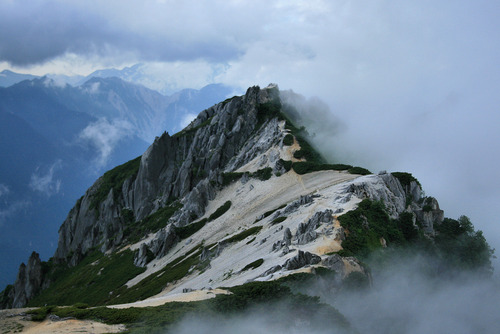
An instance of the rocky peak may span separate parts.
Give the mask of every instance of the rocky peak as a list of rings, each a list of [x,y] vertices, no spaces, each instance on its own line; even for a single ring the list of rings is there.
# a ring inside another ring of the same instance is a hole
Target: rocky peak
[[[20,266],[18,274],[13,288],[10,292],[9,296],[13,304],[8,306],[15,308],[24,307],[29,300],[39,292],[42,287],[43,280],[41,260],[38,253],[33,252],[30,257],[26,266],[23,262]]]
[[[184,207],[176,216],[178,225],[184,225],[203,214],[207,201],[213,198],[221,170],[231,171],[246,163],[271,145],[277,134],[278,124],[276,120],[261,128],[264,135],[256,136],[257,132],[269,117],[259,107],[268,103],[280,104],[279,91],[275,85],[261,90],[258,86],[249,88],[244,96],[236,96],[203,111],[182,131],[173,135],[165,133],[158,137],[140,158],[118,167],[107,173],[94,184],[71,211],[59,231],[59,242],[55,257],[60,261],[66,261],[67,256],[78,252],[85,253],[93,247],[99,247],[104,251],[120,245],[126,224],[123,214],[124,209],[132,212],[134,221],[142,220],[175,200],[182,199]],[[257,138],[252,143],[251,138]]]

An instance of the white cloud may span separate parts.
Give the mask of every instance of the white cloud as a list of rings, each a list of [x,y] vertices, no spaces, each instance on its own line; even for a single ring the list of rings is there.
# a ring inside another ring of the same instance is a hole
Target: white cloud
[[[6,207],[0,209],[0,227],[1,227],[6,223],[9,218],[15,215],[20,211],[25,209],[30,206],[31,203],[27,201],[16,201],[16,202],[6,205]]]
[[[31,175],[31,179],[29,185],[32,190],[43,193],[48,196],[50,196],[58,193],[60,189],[61,185],[61,180],[54,177],[55,172],[61,168],[62,168],[62,161],[57,159],[46,171],[42,171],[41,168],[37,168],[33,174]]]
[[[127,121],[121,120],[114,120],[110,122],[106,119],[103,118],[89,125],[78,135],[81,142],[92,145],[92,147],[96,148],[98,152],[98,156],[95,162],[99,167],[104,166],[107,162],[110,155],[113,151],[115,147],[120,140],[129,136],[133,128],[132,124]]]
[[[0,197],[8,194],[10,191],[9,187],[3,184],[0,184]]]
[[[184,115],[181,121],[180,125],[181,129],[183,129],[193,121],[197,116],[197,114],[189,113],[185,115]]]
[[[59,77],[55,76],[57,77],[46,77],[43,83],[44,86],[49,88],[52,87],[63,88],[65,87],[67,83],[66,82],[63,78]]]

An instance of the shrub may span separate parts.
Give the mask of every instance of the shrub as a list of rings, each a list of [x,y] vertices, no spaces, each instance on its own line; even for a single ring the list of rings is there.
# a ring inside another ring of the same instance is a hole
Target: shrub
[[[283,216],[282,216],[275,218],[271,223],[271,225],[279,224],[280,223],[287,219],[287,217]]]
[[[289,160],[284,160],[280,158],[278,161],[278,164],[282,166],[285,170],[287,173],[292,167],[293,162]]]
[[[263,226],[254,226],[244,231],[229,238],[222,241],[223,242],[231,243],[233,242],[237,242],[243,240],[247,237],[251,235],[256,234],[261,230]]]
[[[258,268],[260,266],[264,263],[264,260],[261,258],[257,260],[250,263],[243,268],[242,271],[246,271],[246,270]]]
[[[242,177],[244,173],[242,172],[230,172],[226,173],[222,173],[222,179],[223,177],[222,185],[225,186],[226,186],[237,180],[238,180]]]
[[[481,231],[474,231],[474,227],[469,218],[465,216],[461,216],[458,220],[445,218],[441,224],[436,224],[435,228],[438,233],[435,239],[440,257],[444,259],[445,265],[453,270],[474,270],[482,274],[491,275],[492,271],[491,260],[494,251],[486,241]]]
[[[346,230],[347,237],[342,243],[343,250],[351,252],[357,255],[365,256],[374,249],[381,248],[380,239],[382,237],[388,242],[401,243],[404,239],[401,231],[395,222],[388,215],[382,202],[375,202],[365,198],[358,206],[356,210],[350,211],[338,217],[340,223]]]
[[[416,182],[421,188],[421,185],[419,181],[410,173],[402,172],[393,172],[392,175],[398,179],[403,187],[409,186],[412,181]]]
[[[360,167],[353,167],[348,169],[348,172],[351,174],[367,175],[372,174],[370,171],[364,168]]]
[[[320,164],[312,162],[306,161],[301,161],[299,162],[293,162],[292,167],[297,174],[305,174],[317,171],[328,170],[334,170],[339,171],[354,168],[350,165],[340,164]]]
[[[226,201],[223,205],[216,209],[216,211],[209,216],[208,220],[211,221],[212,221],[218,218],[228,211],[231,206],[231,201]]]
[[[289,146],[293,145],[294,141],[294,136],[291,134],[286,134],[284,138],[283,139],[283,145],[288,146]]]
[[[282,106],[280,101],[279,98],[271,100],[265,103],[258,104],[257,107],[257,123],[256,127],[257,129],[261,127],[263,123],[264,123],[268,120],[277,116],[279,116],[281,109]]]
[[[263,181],[268,180],[272,175],[272,168],[270,167],[265,167],[267,168],[257,170],[257,171],[251,174],[251,176]]]
[[[201,220],[182,227],[175,227],[175,231],[177,235],[180,239],[185,239],[189,237],[195,233],[203,227],[204,227],[208,220],[209,219],[205,218]]]

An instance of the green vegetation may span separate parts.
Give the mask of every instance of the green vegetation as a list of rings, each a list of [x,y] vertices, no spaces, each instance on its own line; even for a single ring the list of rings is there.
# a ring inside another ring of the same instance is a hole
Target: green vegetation
[[[419,181],[410,173],[402,172],[393,172],[392,175],[398,179],[403,187],[409,186],[412,181],[415,181],[421,188],[421,185]]]
[[[226,173],[222,173],[222,179],[223,177],[222,185],[225,186],[226,186],[232,183],[237,180],[238,180],[242,177],[244,173],[242,172],[228,172]]]
[[[298,162],[294,162],[292,165],[293,170],[298,174],[302,174],[301,175],[317,171],[328,170],[338,170],[336,171],[347,170],[353,168],[352,166],[343,164],[320,164],[312,162],[306,161],[302,161]]]
[[[257,124],[255,128],[258,129],[268,120],[279,116],[281,111],[282,106],[279,97],[270,101],[263,103],[257,105]]]
[[[272,222],[271,220],[271,225],[279,224],[280,223],[287,219],[287,217],[285,216],[282,216],[278,217],[274,219],[273,220]]]
[[[1,292],[0,297],[0,307],[7,308],[11,308],[12,304],[12,300],[8,298],[10,291],[13,289],[13,285],[7,285],[5,289]]]
[[[232,100],[236,98],[238,98],[238,96],[234,96],[230,98],[228,98],[222,102],[222,106],[224,106]]]
[[[246,271],[246,270],[258,268],[260,266],[264,263],[264,260],[261,258],[257,260],[250,263],[243,268],[242,271]]]
[[[251,177],[254,177],[262,181],[265,181],[271,178],[272,174],[272,168],[270,167],[265,167],[267,168],[260,169],[255,172],[250,174]]]
[[[244,174],[246,174],[250,177],[256,178],[262,181],[265,181],[272,177],[272,168],[270,167],[265,167],[267,168],[260,169],[252,173],[248,172],[232,172],[222,173],[222,179],[223,177],[222,186],[226,186],[241,178]]]
[[[205,226],[209,219],[205,218],[197,222],[192,223],[182,227],[175,227],[175,231],[177,235],[180,239],[185,239],[189,237]]]
[[[242,232],[222,241],[223,242],[231,243],[236,242],[243,240],[247,237],[251,235],[256,234],[261,230],[263,226],[254,226]]]
[[[348,172],[351,174],[368,175],[373,173],[364,168],[360,167],[353,167],[348,169]]]
[[[26,313],[31,315],[31,320],[40,322],[45,320],[48,314],[50,314],[55,308],[55,306],[44,306],[39,308],[31,310],[28,310]]]
[[[107,304],[112,304],[127,303],[145,299],[161,292],[168,283],[181,279],[186,275],[191,267],[197,265],[199,262],[199,256],[201,252],[202,245],[200,244],[184,255],[179,257],[172,261],[161,270],[145,278],[132,287],[128,288],[126,286],[122,286],[118,289],[113,291],[112,297]]]
[[[186,136],[193,137],[194,135],[198,130],[199,129],[209,125],[211,123],[213,116],[212,116],[197,126],[194,127],[189,129],[185,129],[178,132],[173,135],[172,137],[179,137]]]
[[[111,292],[123,286],[126,282],[146,270],[133,265],[134,254],[130,249],[122,252],[113,254],[109,256],[104,255],[97,250],[89,254],[75,267],[70,268],[63,266],[54,267],[50,274],[51,285],[28,303],[29,306],[52,305],[69,305],[77,303],[85,303],[92,306],[105,304],[112,300]]]
[[[90,204],[90,208],[96,210],[97,215],[100,203],[104,201],[112,188],[115,201],[117,199],[121,190],[124,181],[130,178],[135,178],[139,169],[141,157],[138,157],[125,163],[110,170],[103,175],[100,180],[100,185],[96,192],[93,196]]]
[[[432,241],[425,237],[418,221],[415,226],[412,213],[402,212],[397,220],[391,219],[386,212],[383,203],[366,199],[359,203],[357,209],[346,213],[338,217],[341,225],[345,228],[346,238],[342,243],[343,251],[337,253],[342,256],[359,256],[364,259],[375,250],[383,248],[379,238],[384,238],[389,246],[397,247],[401,252],[407,247],[421,251],[429,257],[435,259],[431,272],[452,276],[464,270],[473,270],[477,273],[487,275],[492,274],[491,260],[494,250],[490,248],[481,231],[475,231],[470,219],[463,215],[457,220],[447,218],[440,224],[433,225],[437,233]]]
[[[279,165],[280,163],[286,171],[287,173],[292,167],[293,162],[290,160],[284,160],[280,158],[278,161]]]
[[[168,221],[173,214],[183,206],[177,202],[167,206],[161,208],[154,213],[148,216],[140,221],[129,221],[124,230],[124,237],[128,239],[131,242],[136,242],[149,233],[155,232],[166,226]],[[127,219],[125,215],[123,219]],[[128,213],[127,216],[131,216]]]
[[[446,266],[455,270],[473,270],[488,275],[492,274],[491,260],[494,250],[490,248],[483,235],[482,231],[475,231],[474,227],[469,218],[465,216],[462,216],[457,220],[446,218],[441,224],[434,226],[438,234],[435,238],[438,253],[445,261]]]
[[[274,209],[268,211],[263,214],[261,219],[265,218],[269,216],[278,210],[285,208],[288,205],[284,204]]]
[[[288,146],[289,146],[293,145],[294,141],[294,136],[291,134],[286,134],[284,138],[283,139],[283,145]]]
[[[314,163],[320,164],[325,163],[325,161],[321,154],[313,148],[307,139],[308,134],[304,127],[298,128],[292,122],[284,113],[280,113],[279,117],[286,121],[285,128],[288,129],[298,142],[301,148],[300,150],[294,152],[294,157],[298,159],[304,158],[308,161]]]
[[[358,206],[356,210],[350,211],[338,217],[340,223],[346,231],[346,240],[342,242],[342,246],[345,250],[357,255],[366,256],[372,251],[382,247],[380,240],[382,237],[386,240],[388,244],[393,243],[400,243],[404,241],[404,237],[396,222],[389,217],[382,202],[376,202],[365,198]]]
[[[307,320],[313,318],[318,320],[309,325],[310,330],[315,330],[315,324],[333,329],[348,330],[350,327],[348,321],[334,308],[319,301],[319,297],[314,297],[293,293],[289,287],[277,281],[269,282],[253,282],[230,288],[232,294],[226,295],[219,295],[215,298],[207,300],[194,302],[173,302],[157,307],[114,309],[102,307],[82,309],[75,307],[44,307],[31,312],[44,318],[49,314],[54,314],[60,317],[70,317],[100,321],[110,324],[126,324],[129,332],[136,333],[150,333],[165,332],[170,333],[175,329],[174,325],[179,321],[189,315],[212,318],[216,317],[222,321],[229,320],[231,316],[236,316],[248,310],[263,310],[273,321],[273,325],[292,329],[298,319]],[[282,307],[275,307],[278,303]]]
[[[182,239],[187,238],[195,233],[202,228],[205,224],[218,218],[228,211],[231,206],[231,201],[227,201],[207,218],[201,219],[201,220],[182,227],[176,227],[175,230],[177,235]]]
[[[212,221],[218,218],[228,211],[232,204],[231,201],[227,201],[213,213],[209,216],[208,220],[211,221]]]

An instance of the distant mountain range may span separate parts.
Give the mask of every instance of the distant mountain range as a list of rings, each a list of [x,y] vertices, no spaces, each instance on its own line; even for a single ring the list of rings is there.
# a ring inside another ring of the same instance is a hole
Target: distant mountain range
[[[152,140],[166,131],[173,133],[185,126],[200,111],[227,97],[234,89],[217,84],[207,86],[199,90],[186,89],[170,96],[166,96],[140,85],[127,82],[117,77],[91,77],[75,87],[55,78],[19,74],[4,70],[0,75],[0,87],[0,99],[0,228],[0,289],[14,279],[19,264],[36,248],[45,259],[51,256],[56,246],[58,228],[77,199],[103,171],[134,158],[141,154]]]

